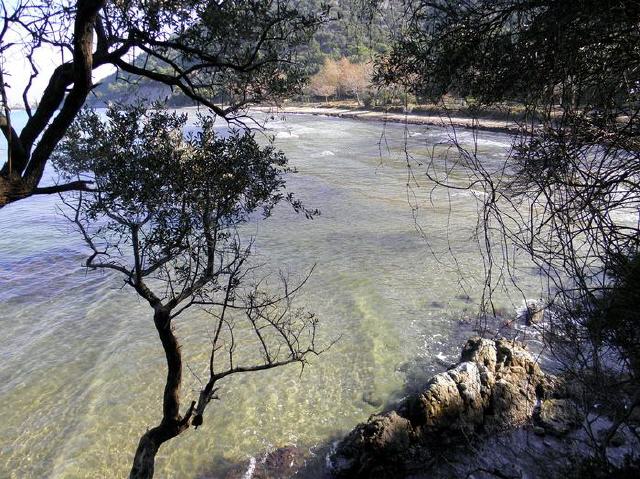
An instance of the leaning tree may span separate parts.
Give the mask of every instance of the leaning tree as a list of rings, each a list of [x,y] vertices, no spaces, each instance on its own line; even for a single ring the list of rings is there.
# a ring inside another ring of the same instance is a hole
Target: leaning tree
[[[305,42],[324,17],[325,11],[308,12],[300,8],[299,2],[286,0],[250,0],[228,1],[200,0],[18,0],[1,4],[2,23],[0,27],[0,91],[4,106],[0,119],[0,127],[8,144],[8,153],[0,169],[0,207],[33,195],[88,189],[87,181],[77,180],[53,186],[40,186],[48,159],[95,87],[93,73],[99,67],[108,66],[130,76],[144,78],[178,91],[195,102],[230,120],[237,119],[241,108],[249,103],[279,99],[298,90],[304,77],[304,69],[295,59],[297,46]],[[31,93],[33,80],[42,75],[37,64],[37,55],[52,52],[61,58],[60,64],[53,72],[39,100],[34,102]],[[23,106],[29,117],[19,134],[12,126],[6,91],[8,83],[22,90]],[[15,84],[12,68],[22,68],[6,59],[24,56],[31,71],[29,79],[23,86]]]
[[[548,302],[553,305],[551,328],[545,339],[570,376],[584,384],[584,407],[593,414],[593,404],[607,405],[615,421],[604,438],[594,437],[601,458],[617,427],[640,409],[640,392],[637,387],[640,370],[640,318],[637,306],[640,262],[640,4],[633,0],[583,0],[572,2],[557,0],[409,0],[411,15],[407,34],[397,42],[388,58],[380,62],[377,77],[379,82],[401,84],[417,95],[437,99],[448,93],[466,97],[477,106],[520,107],[520,128],[504,164],[498,167],[453,140],[457,169],[469,175],[467,184],[452,181],[455,175],[437,175],[437,156],[430,159],[426,173],[431,180],[447,187],[483,189],[479,234],[486,255],[488,282],[510,278],[514,248],[538,265],[548,281]],[[495,284],[487,283],[488,307]]]
[[[227,376],[273,368],[293,363],[305,364],[309,356],[321,353],[316,343],[317,318],[312,314],[292,306],[295,293],[305,280],[292,287],[282,275],[280,293],[265,291],[257,286],[263,280],[249,258],[251,244],[238,229],[250,216],[262,212],[266,216],[281,199],[290,200],[296,209],[302,206],[283,191],[288,164],[283,154],[269,146],[261,148],[250,133],[231,132],[226,138],[216,134],[212,118],[203,116],[196,131],[184,135],[187,116],[161,110],[149,111],[138,106],[108,109],[105,120],[93,111],[83,111],[72,125],[55,154],[55,165],[70,179],[82,180],[89,174],[95,184],[94,191],[69,193],[62,199],[69,208],[67,215],[81,234],[90,252],[86,265],[89,269],[114,271],[150,306],[152,319],[166,356],[167,372],[162,401],[162,415],[159,424],[142,435],[133,462],[130,478],[149,478],[153,476],[155,456],[162,444],[193,427],[202,426],[206,406],[215,398],[219,386]],[[203,368],[208,373],[199,393],[184,407],[181,403],[183,366],[181,345],[174,329],[175,318],[188,319],[188,310],[200,309],[211,321],[208,360]]]

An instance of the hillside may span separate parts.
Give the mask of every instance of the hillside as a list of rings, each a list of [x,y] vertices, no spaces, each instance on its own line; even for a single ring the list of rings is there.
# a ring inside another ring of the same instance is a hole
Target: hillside
[[[339,59],[347,58],[354,62],[363,62],[389,50],[392,32],[397,31],[397,15],[396,8],[399,2],[385,2],[384,6],[375,11],[368,9],[362,0],[333,0],[330,12],[330,20],[320,27],[309,44],[298,51],[298,58],[310,75],[318,71],[325,58]],[[130,102],[138,98],[167,101],[170,106],[188,106],[192,101],[179,91],[145,78],[138,77],[119,72],[106,77],[93,89],[93,97],[88,100],[90,105],[99,106],[112,102]],[[167,67],[156,60],[141,55],[136,58],[136,63],[149,65],[160,72]],[[301,7],[314,11],[318,11],[325,2],[321,0],[302,0]]]

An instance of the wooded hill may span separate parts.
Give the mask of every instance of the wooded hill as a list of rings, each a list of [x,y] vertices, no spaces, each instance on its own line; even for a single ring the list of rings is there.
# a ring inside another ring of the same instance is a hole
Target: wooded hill
[[[323,4],[330,3],[329,21],[322,24],[309,43],[298,52],[298,61],[304,65],[309,75],[313,75],[319,71],[326,59],[338,60],[345,58],[355,64],[365,63],[378,55],[390,50],[392,34],[398,30],[399,1],[386,2],[379,8],[375,10],[368,8],[366,0],[333,0],[329,2],[321,0],[301,0],[299,8],[304,10],[319,11]],[[159,84],[151,80],[121,73],[114,73],[101,80],[94,89],[88,103],[94,106],[102,106],[111,102],[129,103],[138,98],[149,100],[166,100],[169,106],[186,106],[192,104],[191,100],[177,90],[172,91],[168,86]],[[170,72],[170,66],[145,54],[140,54],[135,61],[160,72]]]

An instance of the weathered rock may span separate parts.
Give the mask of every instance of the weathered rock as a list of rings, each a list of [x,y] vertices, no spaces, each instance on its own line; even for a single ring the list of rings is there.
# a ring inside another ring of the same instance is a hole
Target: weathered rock
[[[535,405],[535,394],[533,397],[526,395],[527,391],[521,391],[518,384],[514,384],[506,379],[499,379],[496,383],[493,390],[491,405],[491,410],[492,414],[488,416],[487,421],[497,428],[506,428],[521,424],[529,417],[530,417]]]
[[[469,339],[463,348],[461,355],[461,362],[465,362],[469,361],[481,364],[494,371],[497,360],[497,355],[496,342],[478,337]]]
[[[546,434],[546,430],[543,427],[539,426],[534,426],[533,430],[534,434],[538,435],[539,436],[543,436]]]
[[[522,346],[515,342],[501,339],[495,341],[497,354],[497,362],[495,370],[497,374],[501,374],[503,377],[512,376],[514,380],[519,380],[523,379],[527,376],[531,376],[537,381],[544,381],[544,376],[537,361]]]
[[[432,429],[437,429],[441,427],[446,427],[452,419],[456,417],[462,409],[463,403],[459,395],[457,386],[453,379],[447,374],[438,374],[428,383],[427,388],[424,392],[420,394],[410,407],[410,418],[412,423],[417,427],[425,426]]]
[[[392,477],[402,471],[408,459],[409,448],[415,441],[415,433],[410,422],[393,411],[387,414],[371,416],[367,423],[358,425],[341,443],[339,453],[333,455],[331,462],[334,470],[345,474],[347,478],[351,473],[356,474],[352,477]]]
[[[619,431],[611,438],[610,443],[611,447],[620,447],[624,445],[626,441],[624,434],[623,434]]]
[[[436,375],[430,380],[423,392],[409,399],[395,411],[370,417],[368,422],[357,426],[337,447],[331,458],[334,474],[339,477],[359,478],[378,477],[401,477],[404,469],[429,460],[431,452],[445,444],[461,440],[476,432],[489,432],[519,425],[531,419],[537,401],[551,385],[551,377],[544,374],[534,359],[520,344],[509,341],[472,338],[465,344],[461,356],[461,362],[447,371]]]
[[[547,433],[557,436],[563,436],[581,424],[584,419],[573,402],[568,399],[548,399],[542,401],[540,407],[535,416],[535,422],[544,428]]]

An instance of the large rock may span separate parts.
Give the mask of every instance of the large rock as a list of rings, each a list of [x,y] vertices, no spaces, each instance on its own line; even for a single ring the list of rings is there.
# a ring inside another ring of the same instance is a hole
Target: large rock
[[[513,427],[531,420],[537,402],[545,397],[554,379],[543,373],[534,359],[520,344],[510,341],[473,338],[464,345],[460,363],[447,371],[436,375],[431,379],[422,393],[405,401],[396,411],[371,416],[367,423],[357,426],[337,447],[330,459],[334,475],[346,478],[399,477],[411,470],[428,463],[432,452],[439,447],[468,437],[474,433],[484,433]]]
[[[411,447],[416,441],[415,432],[409,420],[399,415],[394,410],[387,414],[372,416],[367,423],[358,425],[342,442],[340,446],[340,452],[333,455],[331,459],[332,469],[345,477],[393,477],[403,471],[405,464],[410,461]]]

